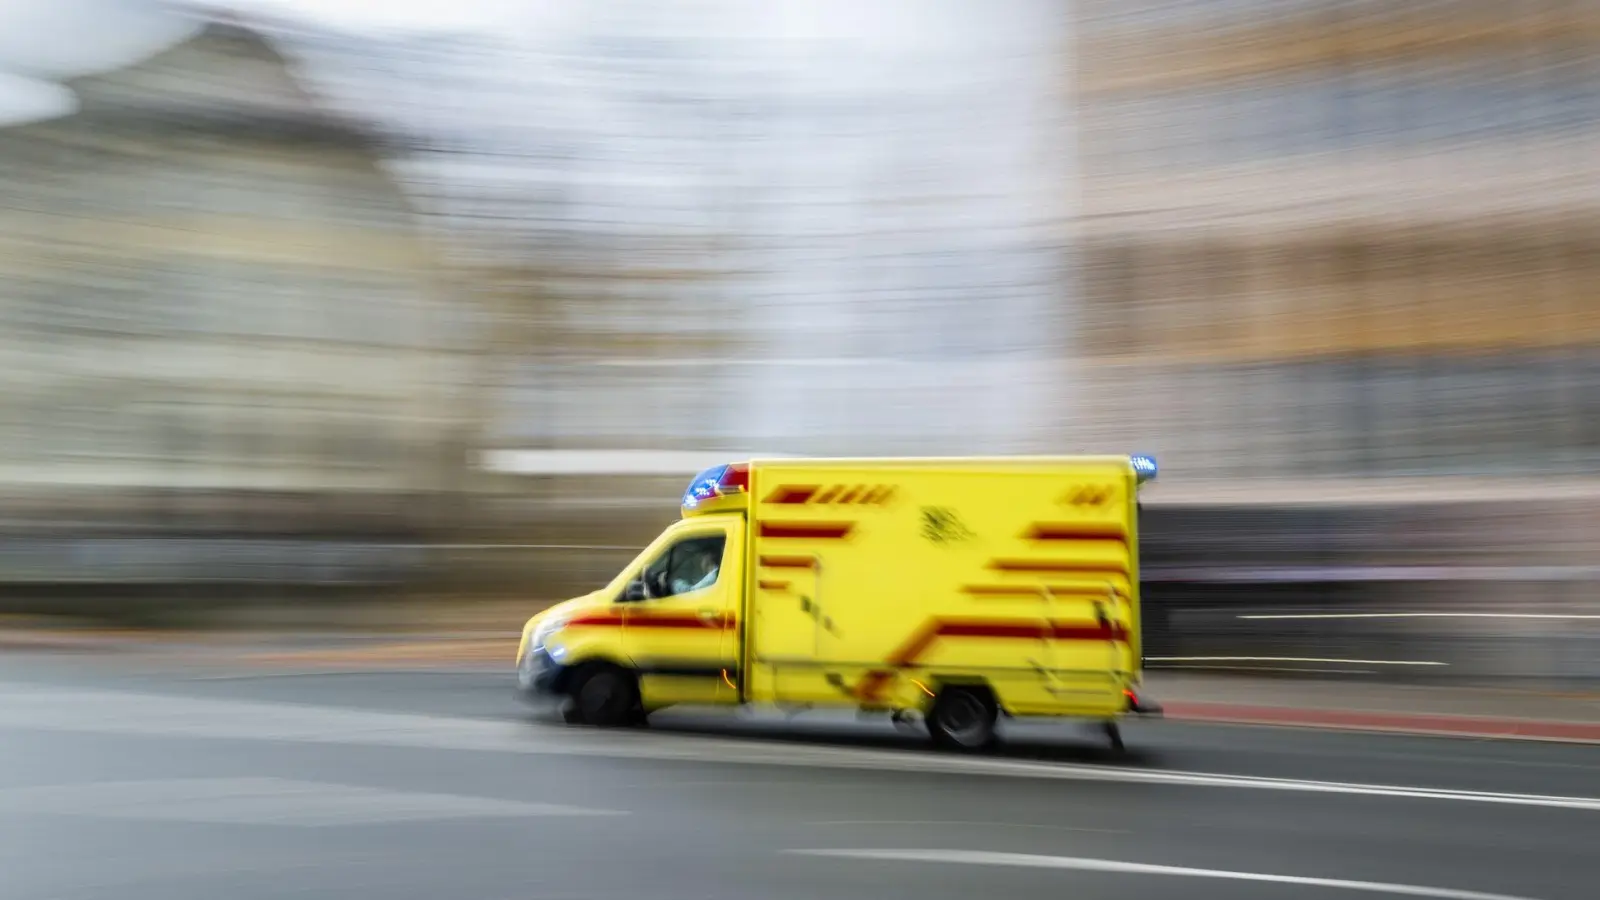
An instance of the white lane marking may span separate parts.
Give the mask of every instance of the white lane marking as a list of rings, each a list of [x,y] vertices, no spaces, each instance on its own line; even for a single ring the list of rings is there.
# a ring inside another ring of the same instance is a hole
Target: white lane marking
[[[377,712],[286,703],[209,700],[149,694],[0,685],[0,728],[201,739],[250,740],[328,744],[407,747],[444,750],[824,768],[1282,791],[1423,800],[1442,800],[1592,811],[1600,811],[1600,798],[1502,793],[1212,774],[1174,770],[1150,770],[948,756],[938,754],[664,734],[615,733],[601,735],[577,729],[502,721]]]
[[[1527,897],[1447,888],[1340,879],[1281,875],[1124,862],[1100,859],[983,851],[903,849],[802,849],[786,851],[794,855],[886,861],[1042,868],[1129,874],[1187,877],[1275,883],[1448,900],[1535,900]]]
[[[426,793],[262,777],[192,778],[83,783],[0,790],[0,806],[9,812],[132,820],[315,827],[468,818],[616,816],[626,812],[450,794]]]
[[[1411,660],[1382,660],[1326,658],[1248,656],[1184,656],[1182,657],[1147,657],[1146,662],[1280,662],[1398,666],[1420,666],[1443,667],[1449,664],[1441,661]]]
[[[1333,620],[1358,619],[1461,618],[1540,620],[1600,620],[1600,614],[1461,612],[1390,612],[1386,613],[1321,613],[1271,614],[1243,614],[1236,617],[1242,620]]]
[[[834,820],[807,822],[808,825],[823,827],[974,827],[988,829],[999,829],[1003,828],[1065,832],[1115,834],[1125,835],[1132,833],[1125,830],[1023,823],[982,821],[943,820]]]

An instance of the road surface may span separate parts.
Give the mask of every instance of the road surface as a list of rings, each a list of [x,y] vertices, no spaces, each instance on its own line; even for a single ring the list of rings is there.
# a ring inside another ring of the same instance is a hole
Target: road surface
[[[519,900],[744,900],[1021,898],[1235,900],[1385,896],[1593,900],[1600,880],[1600,755],[1596,747],[1151,723],[1128,728],[1129,759],[1112,759],[1092,733],[1056,726],[1015,729],[1015,747],[985,759],[936,754],[886,725],[836,720],[746,720],[710,715],[662,716],[648,732],[604,733],[538,722],[511,697],[510,675],[430,673],[220,677],[121,669],[106,661],[8,656],[0,660],[0,874],[7,900],[175,900],[255,897]]]

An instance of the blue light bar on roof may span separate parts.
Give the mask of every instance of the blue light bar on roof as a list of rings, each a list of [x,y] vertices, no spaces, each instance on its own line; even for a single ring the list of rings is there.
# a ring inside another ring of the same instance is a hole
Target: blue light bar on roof
[[[682,502],[684,510],[691,510],[713,499],[746,493],[749,489],[750,469],[748,463],[732,463],[710,468],[697,475],[686,490]]]
[[[1157,462],[1153,456],[1145,455],[1134,455],[1130,459],[1138,484],[1155,479],[1158,472]]]
[[[694,509],[701,503],[719,496],[720,492],[719,487],[728,467],[724,465],[710,468],[700,473],[691,481],[682,498],[682,506],[686,509]]]

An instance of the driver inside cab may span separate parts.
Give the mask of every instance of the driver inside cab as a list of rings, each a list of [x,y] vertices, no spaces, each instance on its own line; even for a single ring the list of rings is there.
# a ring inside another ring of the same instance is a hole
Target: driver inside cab
[[[725,543],[724,537],[691,538],[671,549],[647,570],[643,579],[649,596],[659,598],[679,596],[712,587],[717,581]]]
[[[671,595],[679,595],[699,590],[710,586],[716,582],[720,566],[720,553],[712,552],[718,549],[705,542],[693,548],[690,555],[681,566],[675,566],[670,582]]]

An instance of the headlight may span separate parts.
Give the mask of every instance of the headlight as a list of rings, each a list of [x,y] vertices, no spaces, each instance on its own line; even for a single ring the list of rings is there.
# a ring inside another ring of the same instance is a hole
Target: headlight
[[[560,630],[567,622],[562,619],[550,619],[537,626],[530,637],[529,651],[542,649],[550,637]]]

